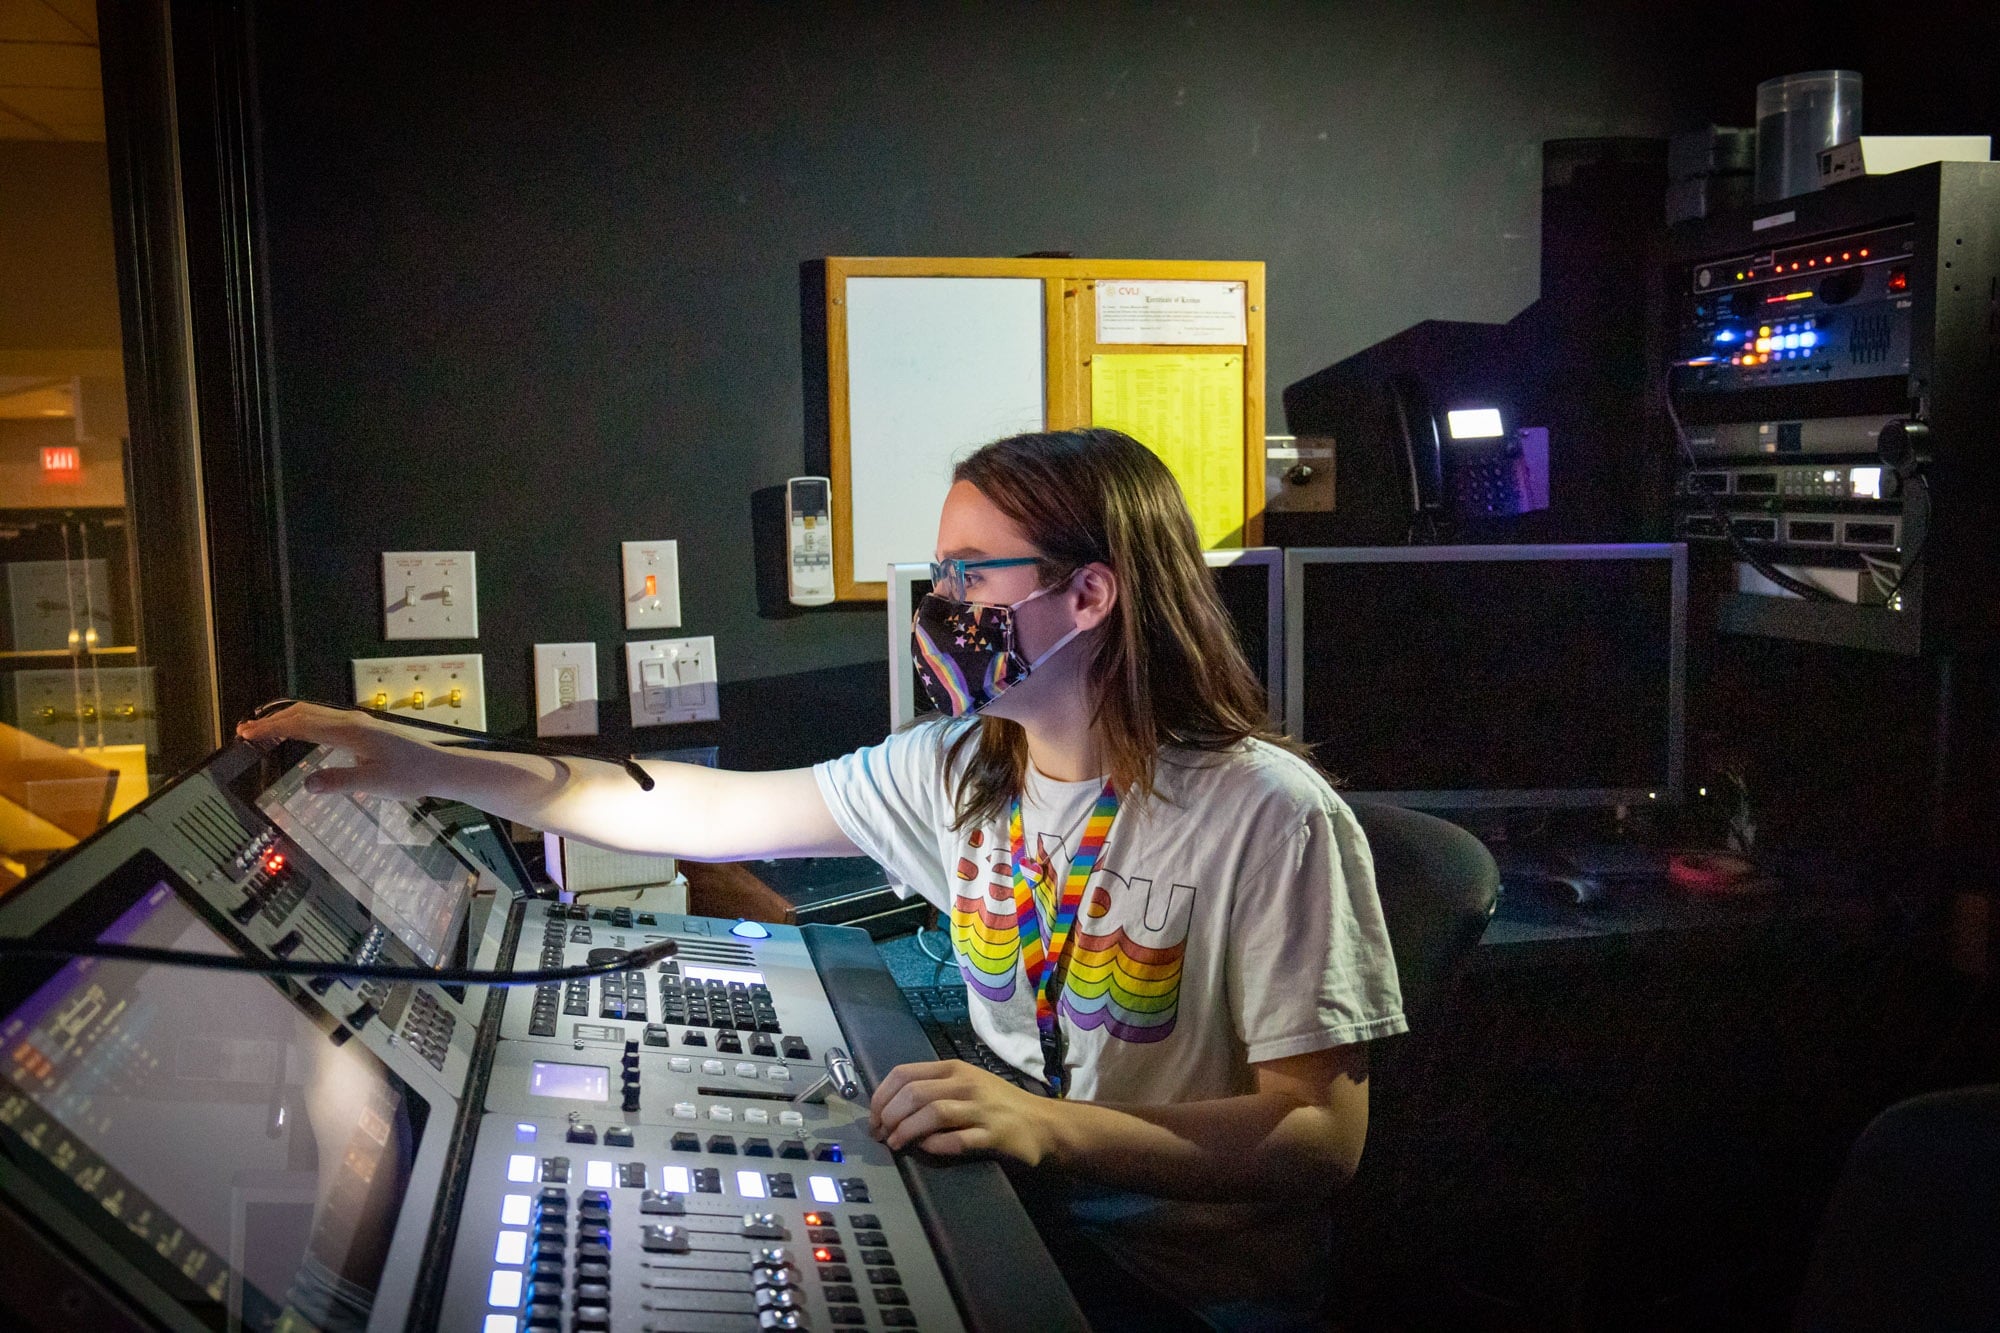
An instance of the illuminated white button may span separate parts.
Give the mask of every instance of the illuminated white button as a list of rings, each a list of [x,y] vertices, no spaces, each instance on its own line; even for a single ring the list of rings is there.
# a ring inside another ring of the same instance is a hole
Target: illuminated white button
[[[718,1059],[708,1059],[703,1062],[703,1072],[707,1074],[718,1075],[724,1074],[727,1069],[726,1063]]]
[[[758,1068],[753,1062],[738,1062],[735,1066],[735,1073],[738,1077],[747,1078],[757,1078]]]
[[[770,933],[767,928],[758,922],[746,920],[738,923],[731,928],[731,934],[743,938],[765,939],[770,937]]]
[[[790,1082],[791,1075],[788,1067],[780,1065],[767,1066],[766,1076],[770,1081],[779,1082]]]
[[[691,1058],[683,1056],[670,1057],[670,1071],[684,1073],[692,1072],[693,1067]]]
[[[529,1224],[531,1213],[531,1198],[524,1194],[509,1194],[504,1196],[501,1217],[502,1224],[512,1226],[525,1226]]]
[[[673,1108],[673,1114],[675,1118],[685,1120],[693,1120],[697,1118],[698,1112],[696,1105],[691,1102],[677,1102]]]
[[[766,1183],[762,1173],[754,1170],[739,1170],[736,1174],[738,1192],[742,1197],[762,1199],[767,1196]]]
[[[593,1161],[586,1164],[586,1185],[596,1188],[610,1188],[614,1183],[614,1173],[613,1164],[607,1161]]]
[[[518,1122],[516,1126],[516,1137],[518,1142],[533,1142],[537,1136],[537,1126],[531,1122]]]
[[[663,1184],[665,1192],[685,1195],[693,1191],[693,1183],[690,1169],[684,1166],[668,1165],[663,1168]]]
[[[1812,348],[1818,343],[1818,334],[1809,329],[1799,335],[1799,345],[1804,348]]]
[[[489,1314],[485,1319],[482,1333],[517,1333],[519,1326],[518,1317],[513,1315]]]
[[[734,1109],[716,1103],[708,1108],[709,1118],[715,1121],[726,1123],[733,1122],[735,1118]]]
[[[811,1175],[809,1179],[810,1192],[816,1201],[828,1204],[836,1204],[842,1201],[838,1185],[833,1177],[821,1175]]]
[[[504,1230],[498,1233],[495,1256],[495,1262],[501,1264],[520,1264],[524,1262],[527,1250],[528,1233],[524,1231]]]
[[[508,1172],[508,1180],[516,1182],[531,1182],[537,1179],[538,1169],[537,1159],[531,1155],[511,1155],[509,1159]]]
[[[769,1124],[769,1111],[759,1107],[745,1108],[744,1118],[747,1123],[760,1124]]]
[[[798,1127],[803,1125],[804,1119],[803,1114],[795,1110],[784,1110],[779,1113],[779,1124],[790,1127]]]
[[[518,1307],[521,1301],[523,1274],[517,1270],[496,1270],[491,1276],[489,1287],[489,1305],[500,1307]]]

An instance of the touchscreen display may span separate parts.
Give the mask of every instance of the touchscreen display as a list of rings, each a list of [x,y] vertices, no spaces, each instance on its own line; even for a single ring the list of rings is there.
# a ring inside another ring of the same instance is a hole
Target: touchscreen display
[[[478,875],[437,831],[403,801],[346,794],[316,794],[305,789],[305,778],[326,765],[330,752],[322,747],[284,772],[255,798],[257,808],[309,851],[378,920],[429,966],[438,966],[453,951]]]
[[[13,971],[0,984],[0,1146],[120,1251],[210,1327],[362,1329],[368,1318],[430,1106],[357,1041],[335,1046],[315,1016],[266,978],[82,959]],[[229,952],[224,941],[184,905],[164,864],[144,853],[51,926],[47,934],[215,953]]]

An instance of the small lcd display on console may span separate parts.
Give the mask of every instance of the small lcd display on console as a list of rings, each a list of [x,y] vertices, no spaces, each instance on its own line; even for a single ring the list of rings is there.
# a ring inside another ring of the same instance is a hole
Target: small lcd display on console
[[[533,1061],[529,1089],[532,1094],[544,1097],[599,1102],[608,1101],[608,1069],[604,1067],[542,1061]]]

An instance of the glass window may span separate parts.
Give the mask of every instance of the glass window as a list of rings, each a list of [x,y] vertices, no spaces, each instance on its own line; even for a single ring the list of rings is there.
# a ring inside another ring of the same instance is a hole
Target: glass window
[[[0,892],[144,797],[161,778],[158,714],[162,689],[140,637],[141,552],[133,540],[130,447],[113,205],[95,5],[83,0],[38,0],[0,8],[0,178],[0,392]]]

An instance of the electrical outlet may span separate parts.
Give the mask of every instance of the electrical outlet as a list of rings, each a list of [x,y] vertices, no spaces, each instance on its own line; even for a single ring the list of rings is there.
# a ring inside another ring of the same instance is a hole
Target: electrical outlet
[[[598,684],[596,645],[590,643],[534,644],[536,735],[594,735],[598,733]]]
[[[424,657],[352,659],[354,700],[362,706],[477,731],[487,728],[483,680],[483,657],[478,654]]]
[[[382,556],[383,600],[385,619],[384,637],[389,640],[478,638],[478,618],[475,555],[469,551],[455,552],[384,552]]]
[[[712,635],[690,638],[626,643],[627,687],[634,727],[719,719],[715,649]]]
[[[676,540],[660,541],[628,541],[621,543],[625,623],[627,629],[675,628],[681,626],[681,611]]]

